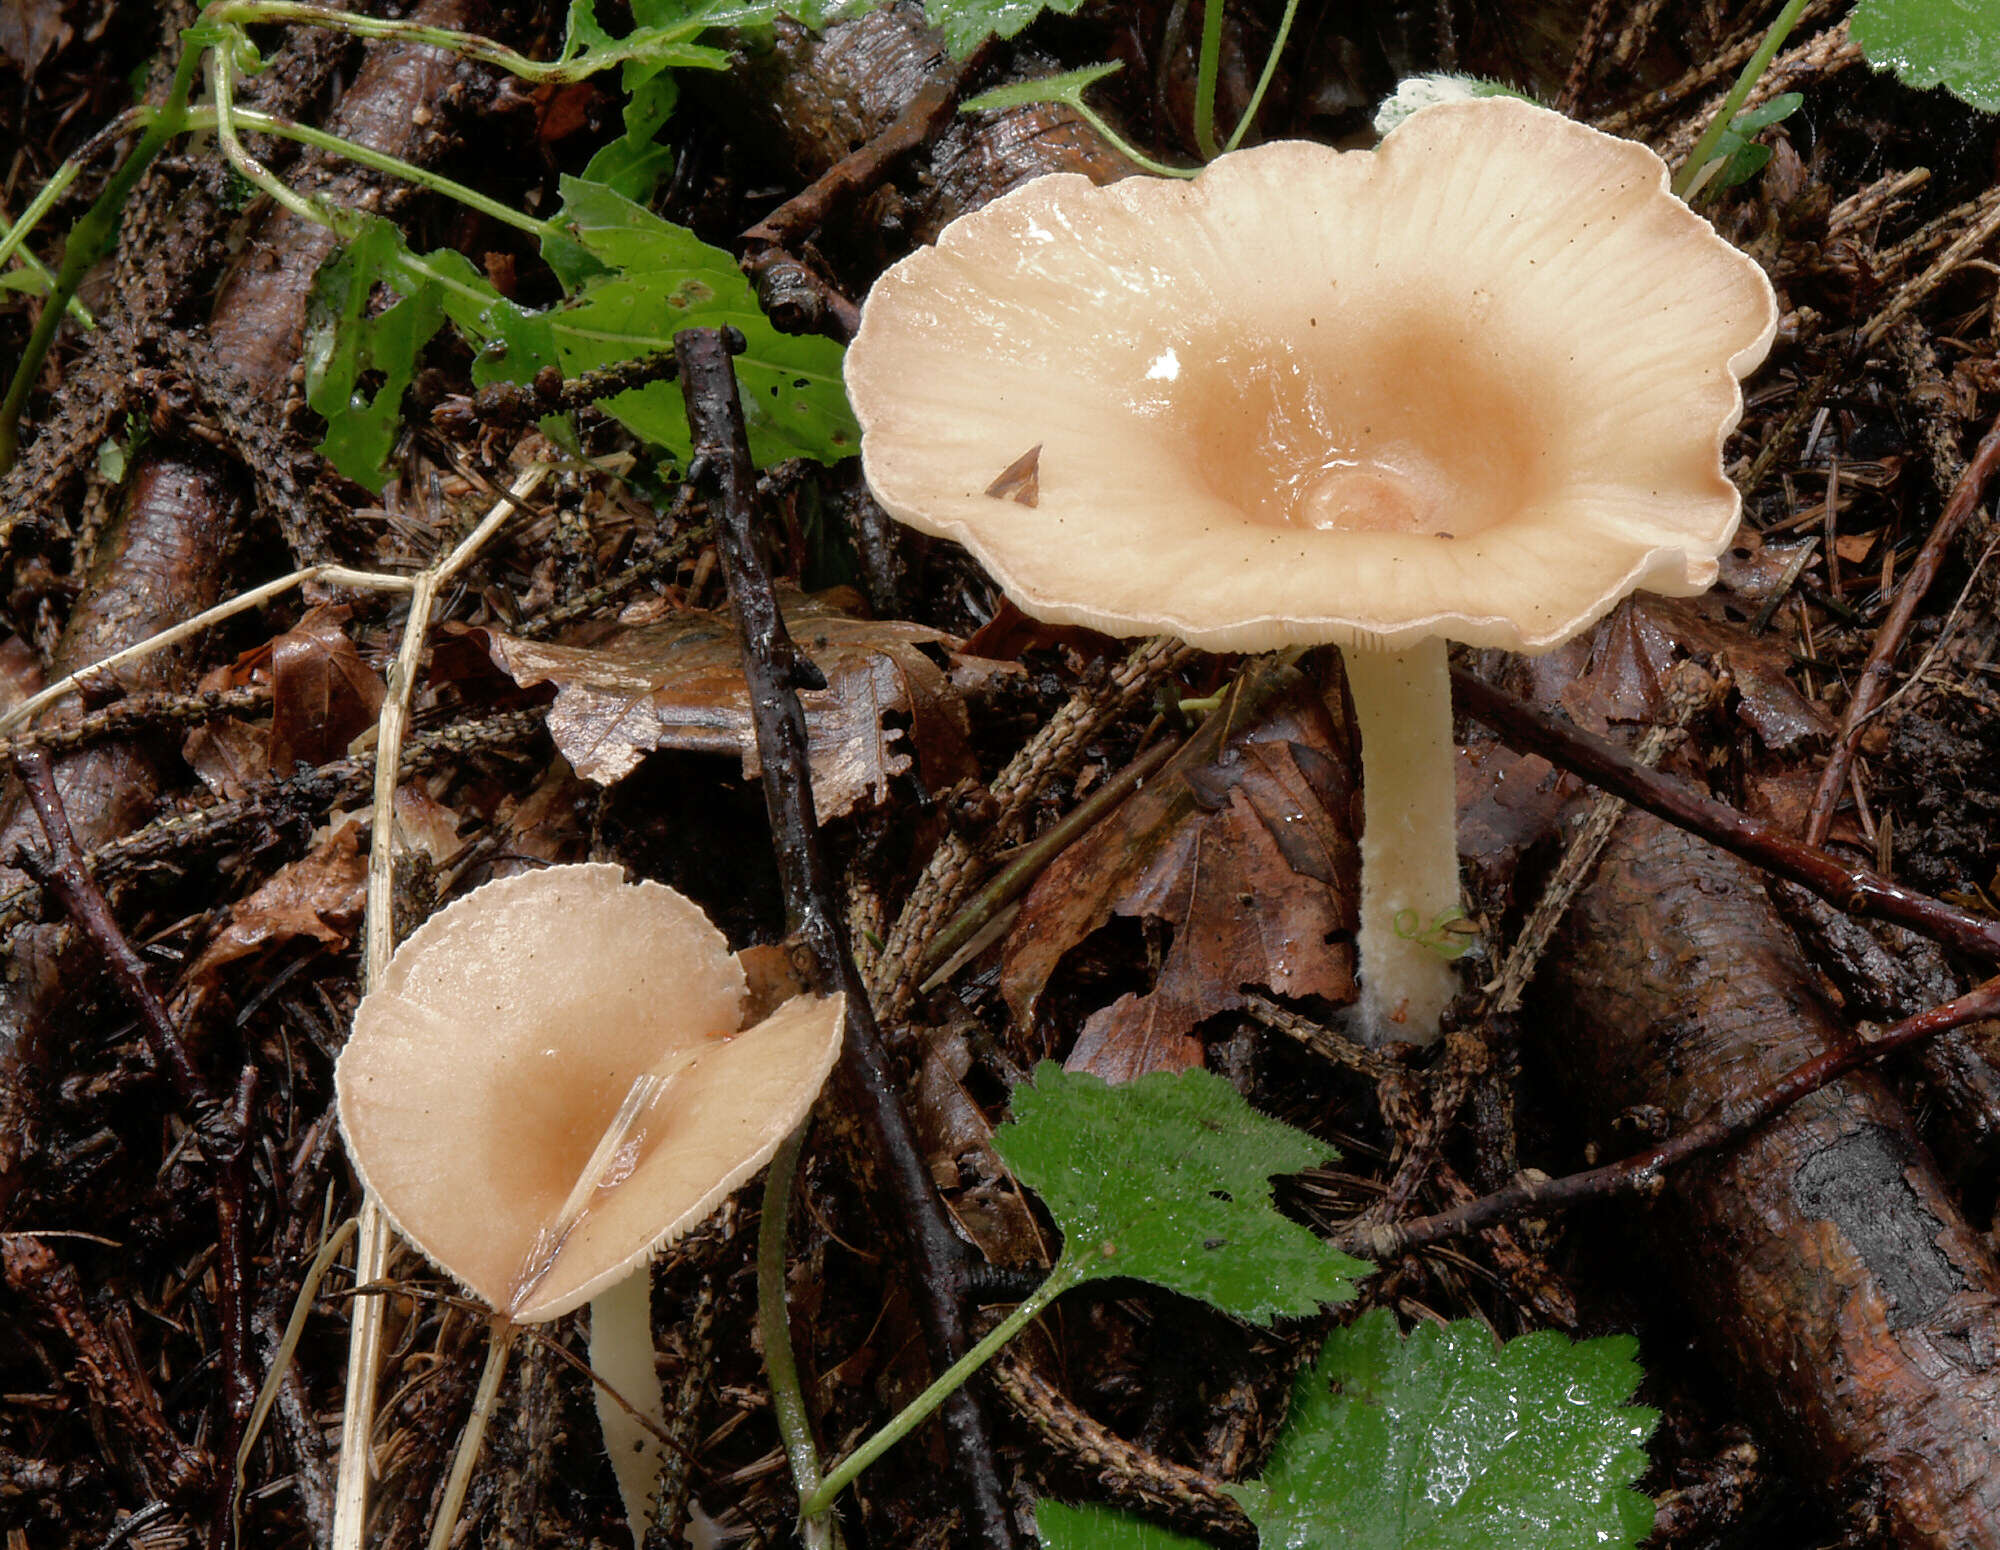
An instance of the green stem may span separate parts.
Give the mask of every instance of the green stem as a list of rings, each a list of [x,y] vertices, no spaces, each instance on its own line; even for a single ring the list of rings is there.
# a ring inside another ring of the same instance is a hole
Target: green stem
[[[1084,1267],[1065,1254],[1040,1287],[895,1417],[847,1457],[825,1479],[816,1492],[804,1502],[802,1511],[809,1517],[825,1511],[847,1484],[924,1420],[1058,1296],[1084,1280]]]
[[[1674,179],[1671,191],[1683,199],[1689,198],[1695,189],[1703,169],[1713,157],[1716,146],[1733,121],[1764,71],[1785,41],[1806,7],[1808,0],[1788,0],[1771,25],[1755,53],[1747,61],[1720,108]]]
[[[1200,44],[1194,113],[1194,132],[1198,148],[1204,160],[1213,160],[1221,151],[1215,133],[1215,109],[1219,72],[1224,0],[1204,0],[1203,23]]]
[[[444,176],[336,135],[250,109],[233,107],[233,121],[243,129],[266,133],[339,155],[363,167],[397,177],[419,187],[442,195],[495,220],[545,241],[560,234],[551,222],[539,219]]]
[[[1198,175],[1200,168],[1179,168],[1157,161],[1138,150],[1117,133],[1107,121],[1076,97],[1057,99],[1068,101],[1082,119],[1117,152],[1146,172],[1159,176],[1187,179]]]
[[[1263,69],[1244,112],[1224,147],[1225,152],[1236,150],[1255,119],[1274,76],[1298,10],[1298,0],[1286,0],[1286,4]]]
[[[190,47],[179,62],[164,102],[152,117],[134,148],[113,172],[96,200],[71,229],[62,260],[46,301],[0,405],[0,474],[13,467],[18,451],[18,422],[60,323],[86,272],[111,250],[118,233],[122,211],[140,175],[170,139],[182,131],[201,50]]]
[[[788,1136],[773,1157],[766,1180],[759,1225],[757,1260],[757,1318],[774,1411],[800,1500],[805,1501],[821,1488],[820,1463],[791,1339],[786,1291],[786,1245],[791,1187],[810,1121]],[[836,1542],[837,1529],[830,1518],[815,1514],[802,1527],[809,1550]]]
[[[204,11],[204,22],[241,26],[297,22],[368,39],[388,40],[443,49],[502,68],[523,79],[540,84],[573,76],[563,64],[535,61],[491,39],[479,35],[407,21],[383,19],[338,10],[321,5],[280,0],[225,0]]]

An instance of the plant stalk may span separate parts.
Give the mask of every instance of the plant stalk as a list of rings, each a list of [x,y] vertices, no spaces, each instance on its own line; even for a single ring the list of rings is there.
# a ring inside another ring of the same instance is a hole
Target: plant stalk
[[[1685,200],[1692,198],[1704,169],[1713,157],[1716,146],[1733,121],[1764,71],[1792,30],[1810,0],[1789,0],[1772,23],[1758,48],[1744,66],[1721,106],[1673,180],[1672,193]]]
[[[840,1462],[802,1506],[808,1517],[822,1513],[859,1474],[916,1427],[1061,1294],[1084,1281],[1083,1267],[1064,1255],[1046,1280],[1021,1304],[891,1420]]]

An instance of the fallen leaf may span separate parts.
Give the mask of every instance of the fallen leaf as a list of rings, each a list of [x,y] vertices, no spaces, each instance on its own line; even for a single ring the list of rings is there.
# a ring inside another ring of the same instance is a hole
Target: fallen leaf
[[[364,830],[360,822],[349,822],[309,855],[282,868],[253,893],[233,907],[229,923],[216,935],[188,971],[187,980],[197,983],[212,976],[226,964],[303,937],[333,948],[347,945],[361,921],[365,899],[366,862],[358,850]]]
[[[547,682],[558,692],[546,715],[550,734],[578,775],[599,785],[614,785],[654,749],[736,753],[749,779],[758,773],[754,728],[733,625],[725,615],[689,611],[655,624],[612,630],[588,645],[556,645],[479,631],[493,660],[523,689]],[[851,618],[809,598],[791,598],[783,610],[792,635],[826,678],[827,689],[803,691],[816,806],[822,820],[886,798],[891,780],[917,764],[931,789],[944,789],[972,771],[965,706],[946,673],[918,647],[925,645],[957,646],[953,638],[918,624]]]
[[[1151,782],[1055,860],[1026,896],[1002,960],[1001,991],[1024,1026],[1062,958],[1115,915],[1153,918],[1170,926],[1174,936],[1150,992],[1128,994],[1088,1018],[1066,1065],[1117,1081],[1203,1063],[1194,1028],[1209,1016],[1244,1005],[1245,987],[1345,1004],[1353,999],[1359,874],[1348,750],[1317,690],[1292,668],[1265,667],[1242,690],[1248,711],[1226,701]]]
[[[234,717],[223,717],[192,729],[183,741],[183,757],[207,788],[225,800],[239,800],[268,777],[270,765],[268,753],[269,739],[267,731]]]
[[[375,722],[386,692],[381,678],[364,663],[339,623],[344,611],[314,607],[293,628],[271,642],[270,666],[273,688],[273,708],[269,750],[271,769],[289,774],[298,762],[314,767],[344,755],[352,739]]]

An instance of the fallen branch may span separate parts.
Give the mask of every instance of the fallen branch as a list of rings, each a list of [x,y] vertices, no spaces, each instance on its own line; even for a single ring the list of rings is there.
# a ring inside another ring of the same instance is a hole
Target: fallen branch
[[[822,987],[846,994],[847,1032],[840,1067],[882,1155],[914,1261],[909,1279],[933,1369],[942,1373],[970,1346],[960,1301],[966,1253],[940,1200],[896,1086],[867,990],[847,945],[814,814],[804,712],[797,693],[820,676],[790,639],[754,535],[756,484],[730,354],[741,342],[716,329],[688,329],[675,338],[695,456],[689,472],[711,495],[720,554],[734,608],[788,916],[814,957]],[[1015,1537],[984,1411],[970,1390],[962,1387],[940,1409],[970,1528],[977,1541],[996,1550],[1011,1550]]]

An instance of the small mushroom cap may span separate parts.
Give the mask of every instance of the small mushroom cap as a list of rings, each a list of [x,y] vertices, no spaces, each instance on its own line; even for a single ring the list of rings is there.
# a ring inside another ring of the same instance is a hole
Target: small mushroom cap
[[[843,999],[799,997],[739,1034],[746,979],[721,934],[685,896],[651,881],[628,886],[616,865],[576,865],[522,874],[484,885],[437,913],[397,949],[381,984],[363,999],[335,1075],[341,1123],[356,1170],[407,1239],[475,1294],[521,1323],[548,1320],[589,1300],[706,1216],[765,1162],[809,1110],[841,1048]],[[637,1083],[652,1093],[606,1154],[599,1147]],[[593,1159],[608,1160],[599,1186],[580,1195],[586,1208],[563,1217]]]
[[[1027,613],[1127,635],[1168,631],[1209,650],[1264,650],[1303,642],[1399,648],[1431,634],[1532,652],[1565,641],[1636,588],[1683,594],[1708,587],[1741,505],[1719,455],[1743,408],[1739,380],[1762,361],[1776,328],[1776,302],[1765,274],[1669,192],[1666,166],[1649,150],[1510,97],[1441,104],[1411,115],[1372,153],[1282,141],[1220,157],[1190,182],[1135,177],[1102,189],[1073,174],[1041,178],[961,219],[881,278],[845,362],[870,487],[896,519],[965,544]],[[1033,498],[995,480],[1039,443]]]

